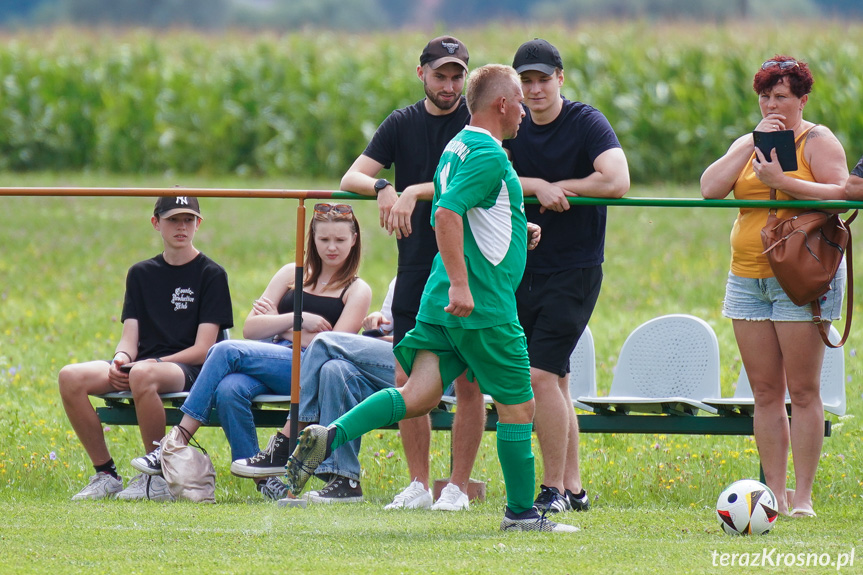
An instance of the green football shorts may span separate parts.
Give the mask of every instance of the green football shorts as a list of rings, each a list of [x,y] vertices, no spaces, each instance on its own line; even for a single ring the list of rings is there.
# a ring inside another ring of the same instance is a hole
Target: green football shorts
[[[533,396],[530,379],[530,367],[525,336],[522,327],[517,321],[488,328],[476,329],[467,329],[448,327],[417,321],[416,325],[394,348],[394,355],[409,376],[418,350],[431,351],[439,357],[440,373],[444,388],[466,369],[468,379],[477,381],[481,391],[503,405],[516,405],[531,400]]]

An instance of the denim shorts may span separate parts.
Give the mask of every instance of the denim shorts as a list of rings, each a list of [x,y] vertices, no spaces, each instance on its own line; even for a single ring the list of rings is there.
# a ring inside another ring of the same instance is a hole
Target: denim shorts
[[[798,306],[792,302],[779,285],[778,281],[772,277],[763,279],[743,278],[729,272],[722,312],[723,316],[732,319],[758,321],[768,320],[773,321],[812,321],[812,312],[810,305]],[[846,281],[846,267],[844,259],[831,284],[831,289],[821,297],[821,313],[824,320],[834,321],[841,319],[842,305]]]

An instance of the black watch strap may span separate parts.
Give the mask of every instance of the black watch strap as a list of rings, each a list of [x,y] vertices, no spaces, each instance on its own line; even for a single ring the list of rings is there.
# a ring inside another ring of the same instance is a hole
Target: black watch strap
[[[374,189],[376,196],[378,195],[381,190],[388,186],[392,185],[387,179],[381,178],[376,181],[374,185]]]

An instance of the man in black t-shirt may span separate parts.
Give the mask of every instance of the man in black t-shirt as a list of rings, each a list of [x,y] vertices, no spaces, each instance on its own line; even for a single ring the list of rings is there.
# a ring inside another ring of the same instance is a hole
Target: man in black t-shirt
[[[59,375],[59,388],[65,411],[96,470],[89,483],[73,500],[96,499],[116,496],[122,499],[172,499],[164,478],[139,475],[125,489],[108,450],[100,422],[88,396],[117,391],[131,391],[146,453],[165,433],[166,417],[159,393],[187,391],[195,381],[209,349],[216,342],[219,331],[233,326],[233,315],[227,277],[224,269],[195,248],[192,242],[202,220],[197,197],[162,197],[157,201],[151,223],[161,235],[164,251],[153,258],[133,265],[127,273],[125,298],[122,313],[123,331],[111,362],[95,361],[64,366]]]
[[[462,93],[468,68],[469,50],[457,39],[447,35],[430,40],[421,54],[416,76],[423,82],[426,97],[413,105],[392,112],[379,127],[364,152],[355,161],[341,180],[341,189],[365,195],[376,195],[380,213],[380,224],[397,237],[399,250],[397,279],[392,307],[394,323],[393,341],[397,344],[414,325],[422,293],[437,251],[437,243],[431,223],[431,200],[434,194],[433,177],[446,144],[468,124],[470,117]],[[467,485],[484,427],[485,413],[483,399],[475,382],[470,382],[462,375],[456,381],[458,408],[455,414],[452,475],[438,502],[433,505],[428,485],[429,467],[430,420],[427,416],[403,421],[399,424],[412,483],[385,508],[428,508],[455,510],[468,508]],[[395,165],[395,185],[378,177],[380,170]],[[407,376],[397,363],[395,380],[399,388],[405,384]]]
[[[505,142],[526,196],[535,196],[541,204],[524,206],[528,221],[540,225],[543,237],[537,248],[528,254],[525,275],[516,293],[519,320],[527,334],[532,383],[536,405],[534,424],[543,458],[544,472],[536,507],[552,512],[589,509],[589,501],[582,485],[578,457],[579,430],[569,391],[569,358],[590,318],[600,291],[606,227],[606,206],[569,206],[568,197],[578,196],[620,198],[627,192],[630,184],[627,160],[613,129],[600,111],[586,104],[563,99],[560,92],[564,79],[562,59],[557,49],[545,40],[535,39],[519,46],[512,65],[521,76],[526,114],[517,138]]]

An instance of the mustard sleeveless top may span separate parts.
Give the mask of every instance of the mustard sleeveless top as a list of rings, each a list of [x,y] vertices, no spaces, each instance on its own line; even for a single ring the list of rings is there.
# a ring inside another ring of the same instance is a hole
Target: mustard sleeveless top
[[[766,223],[769,209],[765,208],[741,208],[732,229],[730,237],[732,253],[731,264],[731,272],[738,277],[760,279],[774,277],[766,256],[762,254],[763,249],[760,232]],[[755,156],[754,150],[752,155],[733,186],[734,199],[748,200],[752,199],[765,200],[770,199],[770,188],[761,182],[755,174],[753,167]],[[798,135],[796,153],[798,165],[798,170],[785,173],[794,178],[809,181],[815,181],[809,165],[804,158],[805,139],[810,130]],[[777,210],[777,218],[784,219],[807,210],[786,208]],[[777,189],[776,200],[791,200],[796,199]]]

